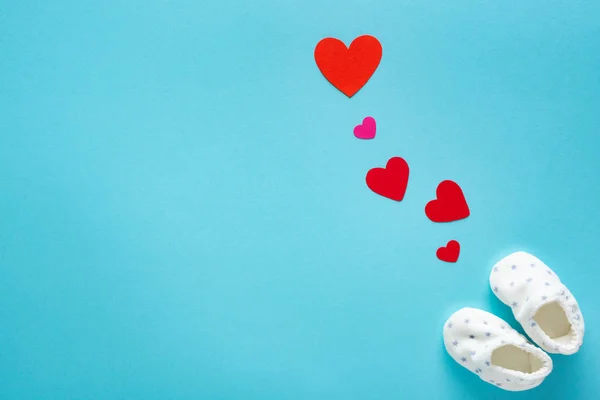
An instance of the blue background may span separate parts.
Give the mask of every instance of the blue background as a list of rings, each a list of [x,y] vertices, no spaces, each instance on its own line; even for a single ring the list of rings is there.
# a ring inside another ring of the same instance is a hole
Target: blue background
[[[148,0],[58,1],[0,1],[0,399],[12,399],[481,399],[592,399],[600,393],[600,324],[597,251],[600,238],[599,140],[600,114],[600,4],[589,1],[234,1]],[[494,261],[517,249],[529,250],[550,265],[579,299],[588,330],[582,351],[572,357],[554,356],[555,369],[540,388],[515,395],[487,385],[448,358],[441,340],[442,323],[460,306],[488,309],[516,326],[510,312],[492,295],[486,278]],[[314,64],[313,48],[322,37],[335,36],[347,43],[365,32],[378,37],[383,46],[383,62],[368,84],[350,100],[327,83]],[[368,169],[383,165],[392,156],[403,156],[412,168],[408,191],[400,204],[369,192],[363,180]],[[453,179],[463,187],[473,215],[453,224],[433,224],[422,211],[443,179]],[[378,135],[372,142],[354,139],[351,129],[369,114],[377,119]],[[452,238],[460,241],[463,251],[457,264],[441,263],[434,251]]]

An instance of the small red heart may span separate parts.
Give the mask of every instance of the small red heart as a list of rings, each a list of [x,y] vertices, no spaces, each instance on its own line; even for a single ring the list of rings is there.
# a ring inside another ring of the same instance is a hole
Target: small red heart
[[[436,251],[436,255],[439,260],[451,263],[457,262],[460,252],[460,244],[455,240],[450,240],[445,247],[441,247]]]
[[[315,48],[314,55],[317,66],[328,81],[335,87],[349,97],[351,97],[355,94],[366,84],[377,68],[380,62],[382,55],[382,47],[379,41],[375,37],[368,35],[363,35],[354,39],[348,49],[343,42],[335,38],[326,38],[321,40]]]
[[[397,201],[401,201],[405,194],[407,188],[409,173],[409,169],[408,165],[404,159],[400,157],[393,157],[388,160],[385,168],[374,168],[369,170],[366,176],[366,182],[368,187],[374,192],[384,197]]]
[[[437,199],[428,202],[425,208],[425,212],[428,218],[434,222],[450,222],[466,218],[470,215],[470,211],[461,188],[458,184],[450,180],[445,180],[439,184],[436,190],[436,195]]]

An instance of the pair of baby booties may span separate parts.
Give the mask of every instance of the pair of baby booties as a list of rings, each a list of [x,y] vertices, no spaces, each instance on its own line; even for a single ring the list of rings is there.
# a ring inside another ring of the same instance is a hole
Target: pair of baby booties
[[[552,370],[552,361],[546,352],[569,355],[577,352],[583,342],[584,330],[584,321],[576,299],[551,269],[533,255],[523,252],[516,252],[499,261],[493,268],[490,275],[490,285],[495,295],[505,304],[511,308],[516,319],[522,326],[527,334],[540,348],[536,347],[499,317],[482,310],[471,308],[464,308],[454,313],[445,323],[443,333],[446,350],[456,362],[478,375],[481,379],[502,389],[512,391],[521,391],[531,389],[541,384]]]

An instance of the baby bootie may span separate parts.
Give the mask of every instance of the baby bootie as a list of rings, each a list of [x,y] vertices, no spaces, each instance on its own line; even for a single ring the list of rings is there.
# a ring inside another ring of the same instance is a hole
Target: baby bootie
[[[521,391],[530,389],[539,385],[552,370],[552,361],[548,355],[538,348],[529,343],[526,338],[513,329],[499,317],[482,310],[471,308],[464,308],[454,313],[446,322],[443,331],[445,348],[456,362],[476,374],[483,380],[500,388],[511,391]]]
[[[490,277],[490,284],[493,291],[502,302],[511,307],[516,320],[522,325],[525,331],[534,342],[549,353],[572,354],[578,351],[583,341],[584,331],[584,322],[577,301],[555,273],[539,259],[525,252],[516,252],[504,258],[493,267]]]

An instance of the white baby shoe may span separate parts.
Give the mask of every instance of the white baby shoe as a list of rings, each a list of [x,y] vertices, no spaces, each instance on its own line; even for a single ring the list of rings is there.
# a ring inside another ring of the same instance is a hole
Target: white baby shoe
[[[471,308],[463,308],[452,315],[445,324],[443,333],[446,350],[456,362],[478,375],[483,380],[505,390],[514,391],[521,391],[530,389],[539,385],[552,370],[552,361],[546,353],[529,343],[526,338],[510,327],[505,321],[494,315],[482,310]]]
[[[584,322],[577,301],[555,273],[540,260],[532,255],[525,252],[516,252],[504,258],[493,267],[490,277],[490,284],[493,291],[502,302],[511,307],[516,320],[522,325],[525,331],[533,341],[546,351],[551,353],[572,354],[578,351],[583,341],[584,331]]]

